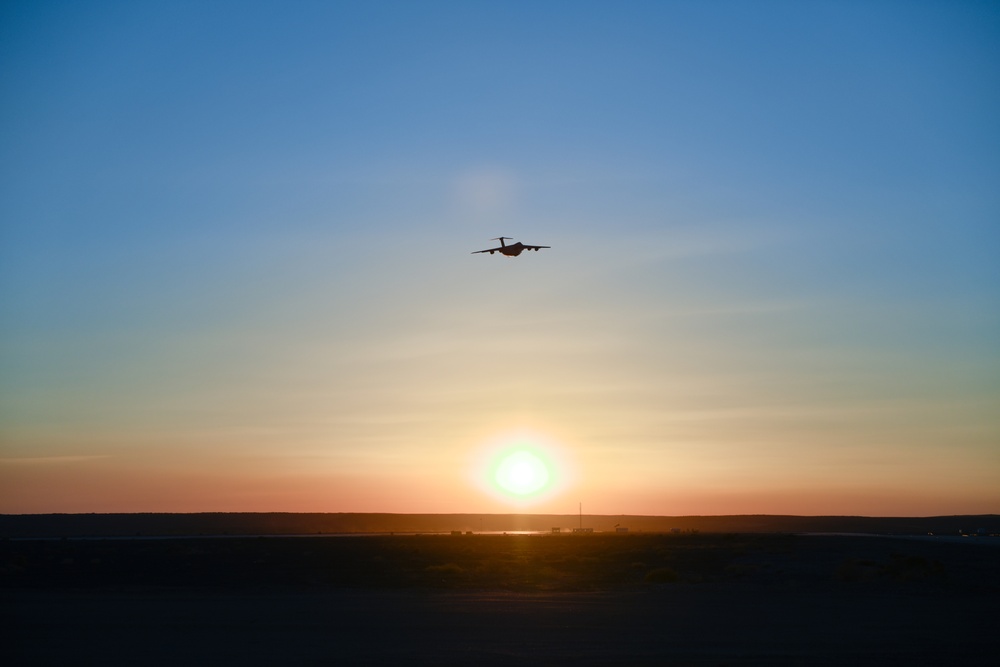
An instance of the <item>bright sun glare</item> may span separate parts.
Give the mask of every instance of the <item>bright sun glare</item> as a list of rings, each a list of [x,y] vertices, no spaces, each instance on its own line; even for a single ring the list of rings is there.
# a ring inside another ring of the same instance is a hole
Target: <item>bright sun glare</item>
[[[528,495],[544,489],[551,477],[547,466],[541,458],[527,450],[517,450],[506,455],[501,459],[495,473],[495,481],[506,492],[520,496]]]
[[[574,480],[574,467],[563,446],[541,433],[530,431],[501,433],[480,445],[470,457],[468,472],[470,482],[496,500],[508,505],[527,507],[550,501],[568,488]]]

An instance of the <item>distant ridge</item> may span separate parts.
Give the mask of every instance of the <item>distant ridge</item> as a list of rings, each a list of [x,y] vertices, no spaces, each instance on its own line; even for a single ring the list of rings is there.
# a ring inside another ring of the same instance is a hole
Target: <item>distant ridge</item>
[[[297,535],[320,534],[410,533],[532,531],[548,532],[555,526],[567,532],[581,524],[579,515],[507,514],[403,514],[381,513],[137,513],[133,514],[48,514],[0,515],[0,538],[44,537],[95,537],[233,535]],[[1000,514],[926,517],[796,516],[792,515],[665,516],[607,515],[582,515],[582,525],[598,532],[614,532],[617,526],[636,532],[698,531],[708,533],[864,533],[896,535],[977,533],[1000,534]]]

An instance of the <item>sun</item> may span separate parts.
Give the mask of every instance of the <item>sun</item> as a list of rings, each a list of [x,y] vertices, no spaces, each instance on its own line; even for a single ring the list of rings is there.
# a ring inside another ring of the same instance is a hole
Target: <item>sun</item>
[[[480,443],[469,455],[466,477],[470,485],[503,504],[522,508],[538,506],[551,501],[563,493],[574,484],[577,476],[575,463],[567,447],[544,434],[531,430],[519,430],[500,433]]]
[[[545,489],[552,477],[546,463],[541,457],[526,449],[519,449],[512,452],[506,453],[501,457],[494,473],[494,481],[505,492],[521,497],[533,494]]]

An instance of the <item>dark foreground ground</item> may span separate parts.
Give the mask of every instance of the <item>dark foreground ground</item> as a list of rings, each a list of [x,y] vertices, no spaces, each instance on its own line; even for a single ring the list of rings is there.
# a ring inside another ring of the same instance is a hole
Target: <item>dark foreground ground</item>
[[[952,542],[869,537],[762,535],[529,535],[218,538],[151,540],[6,540],[0,543],[0,621],[5,637],[0,658],[4,664],[134,664],[499,665],[514,664],[591,665],[994,665],[1000,657],[994,631],[1000,615],[1000,549],[984,538]]]

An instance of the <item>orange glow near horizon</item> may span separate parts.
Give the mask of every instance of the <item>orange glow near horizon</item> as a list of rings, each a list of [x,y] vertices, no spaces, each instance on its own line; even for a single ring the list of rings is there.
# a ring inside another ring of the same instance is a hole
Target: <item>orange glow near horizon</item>
[[[606,444],[546,424],[543,428],[499,431],[495,434],[413,442],[408,449],[375,449],[357,457],[308,456],[290,448],[282,456],[251,448],[244,440],[224,448],[219,440],[172,448],[151,441],[143,458],[125,449],[107,449],[108,454],[9,458],[0,460],[0,513],[257,512],[339,512],[500,514],[515,513],[571,515],[582,501],[585,514],[671,516],[753,514],[907,516],[995,513],[1000,497],[988,468],[976,472],[945,461],[929,470],[920,459],[888,476],[877,462],[835,476],[821,466],[809,477],[807,461],[768,459],[757,461],[735,452],[728,458],[714,458],[722,445],[693,446],[667,442],[654,455],[647,446],[640,455],[629,444]],[[531,480],[514,492],[497,485],[497,471],[507,455],[523,450],[543,464],[549,479],[535,490]]]
[[[43,461],[7,461],[0,465],[0,499],[3,513],[256,512],[306,512],[479,513],[490,514],[523,513],[572,515],[582,500],[585,514],[674,516],[752,514],[910,516],[993,513],[1000,502],[997,489],[970,475],[961,493],[937,494],[929,492],[931,479],[908,486],[884,484],[879,491],[860,484],[852,488],[828,483],[774,485],[764,490],[754,481],[705,483],[701,477],[684,481],[683,469],[658,486],[623,472],[614,476],[608,463],[578,460],[569,447],[537,433],[518,432],[487,439],[471,449],[463,465],[450,469],[431,461],[426,473],[402,469],[373,473],[366,470],[280,469],[276,466],[244,467],[218,465],[195,472],[180,467],[131,465],[111,457],[66,457]],[[523,496],[502,491],[494,482],[496,469],[504,454],[523,449],[537,453],[551,471],[551,482],[537,493]]]

